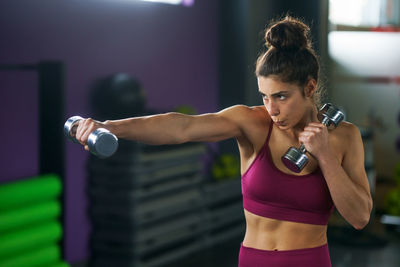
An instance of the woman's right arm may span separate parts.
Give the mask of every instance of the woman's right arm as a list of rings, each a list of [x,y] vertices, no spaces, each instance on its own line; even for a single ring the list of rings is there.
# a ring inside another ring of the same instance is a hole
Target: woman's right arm
[[[118,120],[106,121],[103,123],[90,119],[82,120],[77,128],[76,137],[83,145],[86,145],[87,139],[90,133],[98,128],[107,128],[119,138],[133,140],[153,145],[176,144],[195,141],[215,142],[231,138],[240,138],[243,134],[242,126],[248,118],[247,114],[251,108],[242,105],[238,105],[223,110],[216,113],[210,113],[199,115],[187,115],[173,112],[169,113]]]

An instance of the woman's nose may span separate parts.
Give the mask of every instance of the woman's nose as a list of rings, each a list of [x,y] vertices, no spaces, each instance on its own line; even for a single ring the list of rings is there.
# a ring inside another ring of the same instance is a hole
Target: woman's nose
[[[270,101],[267,105],[267,109],[270,115],[271,116],[275,116],[279,115],[279,109],[278,105],[277,105],[272,101]]]

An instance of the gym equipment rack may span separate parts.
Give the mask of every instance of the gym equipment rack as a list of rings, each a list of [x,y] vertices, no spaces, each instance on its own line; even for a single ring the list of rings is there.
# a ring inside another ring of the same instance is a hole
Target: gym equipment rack
[[[205,179],[203,158],[206,153],[206,145],[202,143],[190,143],[179,145],[151,146],[124,140],[120,140],[119,150],[112,157],[102,160],[91,155],[87,167],[89,174],[87,192],[89,200],[89,213],[92,229],[90,240],[91,258],[89,262],[90,266],[155,267],[175,262],[194,253],[208,248],[243,234],[244,228],[244,218],[242,209],[240,179],[221,182],[209,182]]]

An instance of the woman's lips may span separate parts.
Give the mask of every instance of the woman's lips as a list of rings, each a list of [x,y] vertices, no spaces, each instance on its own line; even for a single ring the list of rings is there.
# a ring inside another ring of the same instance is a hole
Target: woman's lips
[[[278,126],[284,126],[284,124],[285,126],[284,121],[278,121],[274,123]]]

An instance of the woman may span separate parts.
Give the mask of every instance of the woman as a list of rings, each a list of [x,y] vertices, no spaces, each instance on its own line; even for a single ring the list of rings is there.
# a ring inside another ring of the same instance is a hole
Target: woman
[[[258,58],[256,68],[259,91],[265,105],[252,107],[241,105],[231,107],[216,113],[193,116],[176,113],[169,113],[151,116],[101,122],[90,119],[80,121],[75,137],[88,149],[86,145],[88,136],[94,129],[101,127],[107,128],[118,137],[156,145],[167,144],[176,144],[195,141],[214,142],[235,137],[239,148],[241,160],[243,202],[246,221],[246,232],[239,252],[239,266],[316,266],[320,267],[331,266],[326,236],[328,219],[334,207],[355,229],[361,229],[368,223],[372,205],[369,186],[364,167],[364,153],[360,133],[354,125],[343,121],[332,131],[318,121],[318,84],[319,64],[308,37],[309,29],[307,25],[291,17],[286,17],[267,28],[265,36],[268,50]],[[280,159],[290,146],[297,146],[304,144],[311,157],[305,168],[298,175],[285,168]]]

